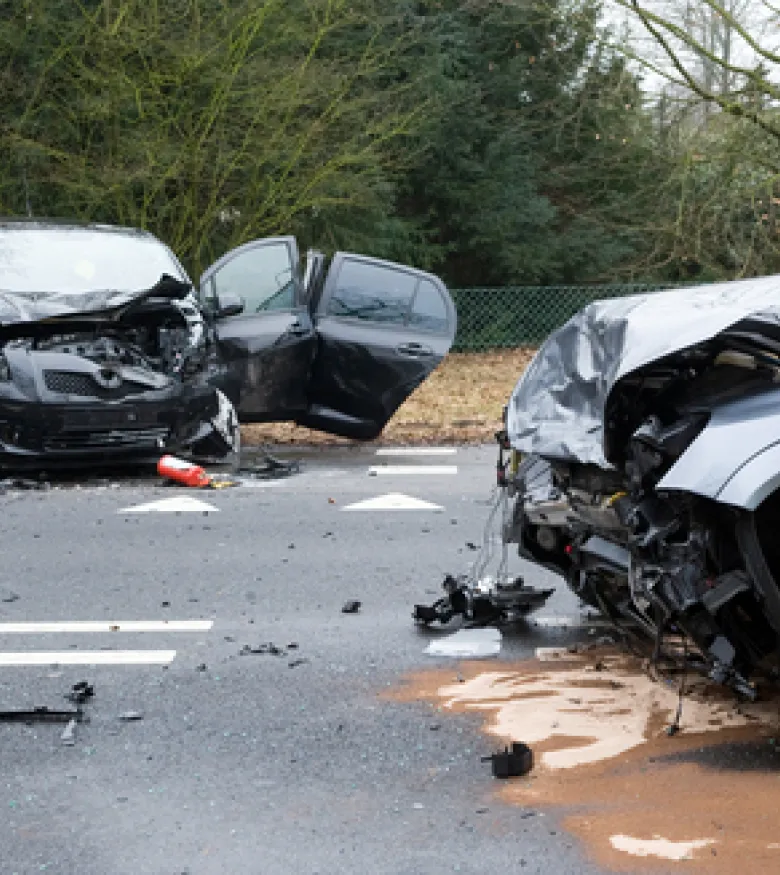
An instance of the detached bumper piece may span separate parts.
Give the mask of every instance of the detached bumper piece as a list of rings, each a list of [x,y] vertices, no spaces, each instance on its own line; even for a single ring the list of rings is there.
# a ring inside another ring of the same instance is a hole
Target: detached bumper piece
[[[442,585],[445,595],[431,605],[415,605],[412,618],[421,625],[429,625],[437,622],[441,624],[449,623],[456,615],[479,624],[486,624],[496,622],[506,622],[522,618],[543,606],[555,589],[539,589],[526,585],[521,577],[511,579],[497,580],[487,577],[473,584],[468,576],[454,577],[448,574]]]

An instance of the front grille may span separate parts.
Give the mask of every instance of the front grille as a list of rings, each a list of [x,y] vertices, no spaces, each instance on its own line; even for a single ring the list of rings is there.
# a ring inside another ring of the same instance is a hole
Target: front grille
[[[108,389],[97,383],[89,373],[81,372],[71,372],[56,370],[44,370],[43,374],[45,386],[49,391],[68,395],[86,397],[95,397],[108,400],[121,398],[147,390],[148,387],[135,383],[125,381],[118,387],[114,389]]]
[[[110,430],[79,432],[61,432],[55,436],[45,437],[43,444],[44,450],[51,452],[111,449],[121,448],[156,449],[166,442],[170,433],[168,427],[156,427],[158,428]]]

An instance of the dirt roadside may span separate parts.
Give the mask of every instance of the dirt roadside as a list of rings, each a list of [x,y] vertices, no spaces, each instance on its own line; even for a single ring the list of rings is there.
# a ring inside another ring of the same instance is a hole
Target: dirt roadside
[[[374,442],[377,446],[409,444],[481,444],[493,442],[495,431],[501,427],[501,414],[519,377],[531,359],[534,349],[523,348],[498,352],[451,354],[422,386],[402,406],[390,422],[381,437]],[[272,445],[318,445],[349,446],[360,443],[334,437],[286,423],[242,426],[242,439],[245,446]]]

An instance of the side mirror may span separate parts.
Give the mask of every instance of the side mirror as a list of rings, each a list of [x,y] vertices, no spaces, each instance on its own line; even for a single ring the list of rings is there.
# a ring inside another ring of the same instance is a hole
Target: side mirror
[[[217,319],[240,315],[245,310],[245,302],[240,296],[232,294],[223,294],[218,299],[218,303],[215,315]]]

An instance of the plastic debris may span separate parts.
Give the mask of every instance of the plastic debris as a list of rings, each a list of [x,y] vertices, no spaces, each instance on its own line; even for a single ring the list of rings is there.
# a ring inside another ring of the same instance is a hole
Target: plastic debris
[[[76,719],[71,719],[66,726],[61,735],[61,743],[66,746],[74,746],[75,744]]]
[[[79,704],[84,704],[86,701],[94,696],[94,687],[86,681],[81,681],[73,685],[70,693],[66,694],[65,698],[74,703]]]
[[[342,606],[342,613],[349,614],[354,614],[359,612],[362,604],[359,600],[349,600]]]
[[[82,722],[84,718],[83,712],[80,708],[75,710],[63,710],[50,709],[46,706],[37,706],[30,709],[10,710],[0,711],[0,722],[45,723],[67,723],[72,720]]]
[[[139,711],[135,710],[130,710],[123,712],[119,715],[119,719],[126,722],[139,721],[143,719],[143,713]]]
[[[286,655],[285,650],[270,642],[254,646],[245,645],[241,648],[240,653],[242,655],[256,654],[265,655],[282,656]]]
[[[533,769],[533,752],[529,746],[521,742],[514,742],[511,751],[507,746],[503,751],[481,758],[483,762],[492,762],[492,773],[495,778],[503,779],[525,775]]]
[[[497,655],[500,651],[501,645],[501,632],[494,628],[476,628],[474,629],[464,629],[440,639],[431,642],[426,649],[425,653],[432,656],[443,656],[457,658],[483,658]]]

